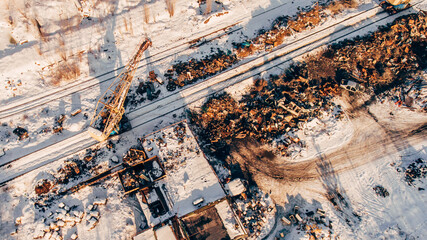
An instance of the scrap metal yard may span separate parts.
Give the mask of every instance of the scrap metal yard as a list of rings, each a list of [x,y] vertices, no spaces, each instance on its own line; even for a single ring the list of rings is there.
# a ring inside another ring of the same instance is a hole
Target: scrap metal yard
[[[0,110],[0,239],[116,239],[154,240],[291,239],[425,239],[427,235],[426,201],[427,151],[426,125],[427,121],[427,0],[301,0],[236,0],[166,0],[156,1],[134,0],[8,0],[1,3],[0,60],[1,83]]]

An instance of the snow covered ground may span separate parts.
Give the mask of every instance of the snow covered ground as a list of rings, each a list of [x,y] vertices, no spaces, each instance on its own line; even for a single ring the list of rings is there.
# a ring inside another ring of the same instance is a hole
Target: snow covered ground
[[[1,160],[7,162],[38,150],[49,145],[53,148],[59,149],[66,144],[70,145],[70,141],[66,140],[68,138],[79,141],[81,146],[86,147],[93,144],[84,132],[89,122],[88,116],[91,116],[91,109],[95,104],[97,97],[89,94],[78,93],[71,96],[71,101],[65,101],[61,98],[58,108],[51,106],[56,104],[51,102],[49,108],[45,108],[39,113],[37,109],[30,111],[35,111],[34,116],[29,113],[22,116],[17,115],[13,118],[16,120],[9,120],[9,124],[4,123],[2,127],[4,138],[2,142],[4,150],[6,154]],[[190,98],[184,91],[179,97],[180,94],[170,95],[161,100],[165,103],[152,104],[148,104],[130,113],[129,117],[142,115],[148,109],[154,109],[154,111],[147,116],[151,118],[164,115],[165,110],[168,113],[176,109],[176,105],[182,105],[191,102],[193,98],[206,93],[213,83],[218,81],[222,82],[224,77],[230,77],[237,74],[237,78],[233,79],[225,84],[219,84],[216,88],[222,88],[243,78],[252,76],[250,72],[245,75],[239,75],[239,71],[247,71],[254,64],[262,64],[266,59],[254,59],[254,61],[244,65],[234,71],[227,71],[225,76],[219,76],[212,80],[205,83],[192,89],[188,89],[189,92],[200,91],[195,95]],[[324,26],[321,26],[322,30],[318,34],[323,39],[315,45],[317,46],[308,46],[295,52],[292,50],[308,44],[314,38],[308,38],[309,32],[303,33],[298,37],[305,40],[285,47],[278,52],[263,56],[264,58],[271,59],[289,51],[293,51],[291,55],[284,56],[270,63],[270,65],[277,64],[274,62],[287,61],[291,61],[296,56],[323,44],[325,42],[329,40],[328,36],[337,29],[329,26],[337,23],[340,18],[329,20]],[[75,116],[66,116],[63,125],[64,129],[62,133],[58,134],[52,134],[52,126],[59,114],[70,114],[73,110],[81,108],[83,112]],[[12,135],[11,131],[16,127],[21,125],[25,125],[29,131],[30,138],[22,141],[14,140],[10,139]],[[368,17],[374,15],[380,10],[376,8],[366,11],[363,9],[369,9],[370,4],[365,4],[360,9],[352,11],[352,14],[357,15],[362,11],[363,18],[370,18]],[[344,25],[351,25],[361,19],[349,17],[338,29],[344,29]],[[351,28],[337,34],[333,39],[339,39],[345,36],[350,37]],[[141,117],[136,121],[131,122],[135,126],[139,126],[146,122],[146,117]],[[57,155],[63,156],[63,149],[61,152],[47,157],[58,159]],[[256,72],[261,73],[266,70],[271,68],[268,66],[264,66]],[[82,104],[84,96],[91,98],[88,104]],[[178,98],[172,106],[170,102],[164,101],[168,98],[173,99]],[[377,25],[369,26],[372,30],[385,22],[379,22]],[[163,107],[162,111],[155,111],[159,106]],[[52,145],[53,142],[61,142],[58,146]],[[382,15],[378,15],[374,18],[381,18]],[[17,151],[17,149],[26,149],[23,151]],[[204,91],[197,90],[204,87]],[[91,106],[87,109],[83,106]],[[66,105],[71,102],[71,106]],[[17,120],[19,124],[13,122]],[[74,102],[77,106],[73,107]],[[292,39],[288,40],[292,43]]]
[[[320,182],[304,183],[291,190],[295,195],[289,192],[286,197],[291,202],[285,205],[284,213],[292,212],[292,206],[297,204],[306,214],[306,210],[315,212],[317,208],[325,209],[328,220],[332,224],[331,235],[343,239],[422,239],[427,235],[426,226],[427,222],[425,218],[424,209],[427,202],[425,189],[427,183],[425,178],[416,180],[414,186],[408,185],[404,180],[404,173],[396,171],[396,166],[409,164],[420,158],[425,160],[427,156],[426,141],[416,146],[412,146],[399,153],[383,157],[375,161],[336,175],[336,181],[349,200],[349,206],[360,217],[359,219],[353,215],[338,211],[333,208],[331,203],[326,200]],[[285,239],[308,239],[304,229],[278,224],[277,233],[285,228],[291,231]],[[386,197],[376,195],[373,188],[380,184],[391,194]],[[328,236],[329,227],[319,224],[323,228],[324,236]]]
[[[152,1],[144,3],[136,0],[104,1],[91,10],[90,18],[84,18],[78,8],[78,1],[31,1],[18,0],[0,2],[0,27],[0,89],[0,116],[11,115],[0,119],[0,160],[2,164],[19,157],[34,153],[20,163],[2,166],[0,176],[2,181],[28,170],[47,165],[5,184],[0,191],[0,216],[0,239],[27,239],[40,234],[53,223],[62,226],[52,226],[67,240],[75,233],[82,239],[129,239],[139,231],[141,219],[137,219],[132,201],[124,197],[117,178],[108,179],[102,184],[86,188],[55,201],[44,213],[35,209],[34,204],[38,199],[34,191],[35,184],[42,179],[51,178],[60,166],[73,155],[83,157],[85,151],[75,152],[96,143],[85,132],[93,108],[100,95],[107,87],[117,68],[125,64],[142,38],[148,36],[154,42],[136,75],[138,80],[147,78],[149,70],[155,70],[160,76],[176,61],[201,57],[211,52],[211,48],[231,49],[231,42],[253,37],[259,29],[269,25],[278,15],[294,15],[300,7],[311,6],[315,1],[266,0],[232,1],[225,0],[215,6],[212,13],[206,14],[196,1],[176,0],[173,17],[168,11],[165,1]],[[330,228],[324,225],[321,233],[347,239],[422,239],[426,237],[425,198],[425,178],[418,179],[411,185],[404,181],[404,169],[418,158],[427,161],[426,138],[400,142],[406,137],[390,135],[394,144],[384,140],[387,133],[400,130],[416,122],[425,122],[425,115],[397,107],[390,100],[369,108],[370,112],[382,121],[382,127],[390,132],[376,135],[374,131],[378,126],[365,127],[366,121],[354,122],[346,116],[340,121],[328,114],[307,123],[297,134],[306,144],[306,148],[298,149],[291,162],[303,164],[325,156],[348,154],[348,161],[322,165],[331,173],[331,177],[316,176],[304,179],[304,175],[315,176],[312,172],[301,171],[302,182],[282,183],[271,181],[266,189],[272,189],[272,197],[278,205],[278,216],[289,214],[295,203],[303,210],[302,217],[308,218],[308,212],[323,208],[333,227],[332,233],[327,232]],[[171,164],[168,176],[169,186],[164,182],[174,204],[173,211],[181,216],[194,210],[193,201],[204,197],[203,205],[226,196],[212,170],[194,140],[189,146],[170,141],[169,148],[162,148],[157,140],[164,134],[168,135],[174,132],[159,132],[152,135],[151,143],[143,142],[146,149],[153,148],[148,154],[158,154],[164,159],[171,157],[183,166],[175,169]],[[140,118],[134,123],[140,127],[113,140],[118,152],[107,151],[103,145],[100,156],[96,161],[102,170],[114,164],[109,160],[114,156],[120,157],[129,147],[138,143],[136,139],[184,118],[184,109],[172,110],[194,100],[183,91],[178,100],[164,106],[141,107],[133,113],[135,117],[148,109],[162,116],[153,123]],[[277,227],[270,239],[285,228],[291,232],[286,239],[306,239],[305,230],[297,227],[282,226],[278,218],[268,220],[269,227]],[[348,206],[340,213],[325,196],[330,184],[340,191],[345,198]],[[349,11],[325,22],[319,29],[326,29],[344,18],[377,5],[377,1],[365,0],[360,8]],[[240,30],[195,49],[188,48],[188,40],[209,39],[223,33],[226,27],[227,31]],[[254,79],[250,78],[237,86],[217,85],[237,98]],[[60,114],[66,114],[63,133],[53,134],[51,128]],[[69,80],[58,81],[60,70],[75,65],[75,75]],[[27,140],[19,141],[12,131],[17,126],[28,128],[30,136]],[[259,75],[269,74],[283,70],[288,64],[258,71]],[[386,197],[377,196],[372,188],[382,185],[390,194]],[[61,203],[77,212],[66,216],[77,220],[63,219],[64,211]],[[310,30],[288,40],[285,45],[299,38],[309,38]],[[108,199],[107,204],[91,208],[98,199]],[[50,150],[36,151],[59,141],[62,148],[52,145]],[[207,83],[198,90],[201,96],[211,85]],[[170,148],[180,149],[185,155],[174,156],[177,152],[170,152]],[[230,220],[228,211],[219,213],[222,219]],[[162,89],[161,98],[170,94],[161,86],[155,86]],[[70,113],[82,108],[82,113],[72,117]],[[241,233],[227,227],[229,235]],[[93,173],[85,173],[78,181],[86,179]],[[383,141],[387,142],[377,149],[373,145]],[[348,149],[348,144],[355,144],[359,149]],[[80,224],[75,216],[84,214]],[[361,142],[378,137],[378,141]],[[75,181],[59,188],[71,187]],[[36,108],[28,110],[22,104]],[[372,131],[372,136],[361,135]],[[194,137],[187,131],[187,138]]]
[[[149,157],[156,155],[163,159],[167,172],[167,177],[158,184],[166,186],[167,193],[170,197],[170,203],[172,206],[172,212],[177,214],[179,218],[201,207],[192,203],[199,199],[204,199],[200,206],[204,206],[225,197],[225,193],[220,184],[213,170],[205,158],[187,124],[182,123],[160,131],[146,137],[143,145],[146,150],[152,150],[147,153]]]
[[[49,237],[51,234],[61,236],[67,239],[73,234],[77,234],[80,239],[129,239],[147,226],[146,218],[152,215],[145,215],[144,219],[139,219],[140,215],[135,214],[135,201],[125,195],[117,175],[109,178],[97,185],[86,187],[74,193],[56,197],[55,193],[39,196],[34,192],[35,186],[43,179],[53,180],[58,174],[58,170],[65,164],[64,159],[29,173],[24,178],[20,178],[9,183],[1,188],[0,200],[9,204],[1,205],[0,234],[4,239],[25,238],[25,236],[40,236]],[[199,208],[224,198],[225,193],[213,170],[205,158],[187,124],[182,122],[148,135],[139,135],[148,157],[158,155],[166,170],[166,177],[156,182],[155,186],[159,187],[167,200],[170,210],[165,219],[175,215],[181,217]],[[96,155],[91,161],[98,166],[96,172],[100,172],[116,164],[111,159],[122,156],[129,147],[138,145],[137,135],[113,140],[114,150],[109,150],[102,144]],[[244,230],[235,228],[236,221],[227,203],[223,201],[216,207],[230,235],[235,236],[244,234]],[[64,184],[58,184],[54,186],[61,191],[67,189],[90,177],[90,173],[84,173]],[[85,152],[80,153],[73,158],[87,156]],[[192,202],[203,199],[200,203],[196,205]],[[45,208],[40,202],[48,204]]]
[[[287,234],[285,239],[308,239],[308,227],[314,223],[321,229],[316,231],[319,237],[349,239],[423,239],[427,233],[425,229],[427,223],[424,212],[426,202],[425,189],[427,185],[426,174],[414,178],[412,183],[408,182],[408,170],[416,166],[422,172],[426,172],[427,142],[423,135],[405,137],[404,130],[418,124],[425,124],[425,113],[398,106],[389,100],[384,102],[373,104],[368,110],[377,118],[377,122],[373,122],[364,117],[351,120],[350,128],[354,128],[349,142],[344,144],[336,143],[340,147],[323,152],[316,157],[300,162],[301,166],[290,166],[288,170],[294,169],[294,175],[286,181],[268,179],[261,176],[257,176],[257,182],[261,184],[261,188],[266,190],[271,189],[273,198],[276,202],[279,213],[278,219],[283,216],[288,217],[294,213],[294,206],[299,206],[299,213],[304,222],[292,226],[282,223],[278,224],[274,234],[270,235],[269,240],[283,232]],[[402,137],[385,136],[385,140],[380,140],[378,128],[388,131],[402,132]],[[374,187],[382,186],[389,193],[384,196],[376,194]],[[323,209],[326,213],[324,219],[316,212],[318,208]],[[370,137],[377,138],[374,142],[370,141]],[[315,166],[309,167],[312,160]],[[364,133],[360,135],[359,129]]]

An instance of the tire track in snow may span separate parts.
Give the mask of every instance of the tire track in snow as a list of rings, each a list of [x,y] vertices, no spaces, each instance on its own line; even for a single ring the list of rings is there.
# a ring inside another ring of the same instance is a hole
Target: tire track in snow
[[[90,89],[104,83],[108,83],[116,78],[116,73],[124,68],[124,66],[119,67],[96,76],[80,81],[75,82],[28,98],[22,99],[6,104],[2,107],[0,107],[0,119],[4,119],[15,115],[20,114],[60,99],[71,95],[75,93]],[[191,35],[193,39],[173,46],[155,53],[141,60],[144,63],[138,66],[137,70],[140,70],[154,63],[164,61],[171,57],[184,52],[190,50],[196,40],[204,40],[203,44],[211,42],[222,37],[241,30],[245,28],[241,26],[234,29],[229,29],[243,22],[243,21],[250,16],[246,16],[237,20],[235,23],[218,28],[212,27],[207,30]],[[284,6],[289,3],[284,3],[256,14],[250,17],[255,18],[260,17],[268,13]],[[175,52],[170,53],[173,49]]]
[[[365,18],[362,19],[353,17],[325,28],[315,33],[310,34],[304,38],[310,39],[310,42],[298,42],[298,40],[280,47],[270,52],[263,54],[252,60],[246,62],[239,66],[215,76],[207,81],[200,82],[181,91],[175,93],[127,114],[135,130],[144,126],[148,123],[181,109],[194,102],[222,91],[226,88],[258,75],[263,72],[267,71],[308,53],[320,49],[329,44],[359,34],[366,34],[365,31],[392,21],[410,11],[409,9],[392,16],[377,8],[367,11],[363,12]],[[70,139],[65,139],[59,142],[31,153],[19,158],[1,164],[1,167],[16,162],[21,162],[21,166],[2,167],[3,174],[0,179],[0,186],[16,178],[45,165],[66,157],[74,153],[97,144],[95,140],[91,139],[85,131],[83,131],[72,136],[71,138],[82,139],[79,144],[73,144],[72,149],[63,154],[63,145],[67,143]],[[55,149],[54,152],[43,154],[49,149]],[[320,35],[316,39],[316,34]]]

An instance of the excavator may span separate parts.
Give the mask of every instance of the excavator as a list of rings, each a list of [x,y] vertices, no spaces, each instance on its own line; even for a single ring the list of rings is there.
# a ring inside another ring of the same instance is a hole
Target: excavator
[[[409,5],[410,0],[385,0],[380,3],[381,7],[385,9],[388,13],[393,14],[394,14],[411,6]]]
[[[143,56],[143,52],[153,43],[146,37],[138,46],[135,55],[130,60],[99,100],[96,106],[95,111],[88,130],[89,134],[95,139],[101,142],[112,136],[120,133],[127,129],[131,128],[130,124],[126,117],[123,116],[125,111],[124,106],[127,95],[138,64]]]

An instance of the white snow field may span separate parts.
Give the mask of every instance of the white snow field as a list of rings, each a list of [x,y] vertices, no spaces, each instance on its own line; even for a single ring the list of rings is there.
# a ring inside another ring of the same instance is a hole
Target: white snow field
[[[324,20],[318,27],[292,35],[272,51],[260,52],[242,60],[228,70],[173,92],[167,92],[165,85],[154,84],[161,91],[159,98],[125,109],[133,129],[111,139],[115,146],[112,150],[92,139],[86,131],[98,99],[133,54],[138,44],[147,36],[154,43],[147,51],[136,72],[131,91],[154,70],[160,78],[176,62],[205,57],[216,49],[232,49],[232,42],[241,42],[256,35],[260,29],[269,27],[279,15],[294,16],[300,9],[313,6],[317,0],[225,0],[214,2],[212,12],[208,12],[194,0],[147,1],[135,0],[54,0],[46,1],[24,0],[8,0],[0,2],[0,135],[0,239],[72,239],[131,239],[144,228],[165,219],[146,219],[137,199],[126,197],[117,175],[71,194],[55,197],[43,211],[34,206],[42,200],[35,192],[35,186],[44,179],[52,180],[69,159],[84,158],[88,148],[100,149],[92,163],[94,168],[67,182],[52,187],[59,192],[69,188],[117,164],[129,148],[138,144],[138,138],[145,138],[143,145],[149,156],[158,155],[167,168],[167,176],[157,183],[168,198],[171,209],[167,216],[184,216],[201,207],[225,198],[226,194],[215,172],[219,168],[208,162],[186,122],[185,143],[179,142],[172,127],[163,129],[186,118],[186,109],[198,109],[208,97],[218,92],[227,91],[237,99],[257,77],[280,72],[307,54],[316,52],[333,42],[366,34],[404,15],[425,9],[427,0],[411,1],[415,7],[391,16],[383,11],[377,0],[357,0],[359,6]],[[418,159],[427,160],[427,137],[411,130],[418,128],[423,133],[427,116],[425,112],[398,106],[388,99],[338,121],[331,112],[305,123],[296,134],[306,144],[306,148],[296,148],[290,157],[280,157],[285,170],[295,172],[289,179],[273,180],[264,176],[253,176],[260,188],[270,196],[277,209],[268,216],[261,237],[274,240],[283,231],[289,232],[284,239],[310,239],[304,228],[284,225],[280,220],[297,205],[306,213],[321,208],[332,227],[319,229],[325,239],[426,239],[426,178],[421,176],[408,184],[404,170]],[[234,237],[244,233],[243,229],[235,227],[236,222],[227,201],[222,200],[215,206],[229,236]],[[326,193],[333,190],[340,192],[347,202],[342,210],[335,208]],[[62,133],[54,133],[50,130],[60,115],[65,115]],[[18,126],[28,130],[29,138],[20,141],[13,131]],[[351,108],[344,96],[333,100],[343,106],[345,114]],[[376,194],[373,188],[383,186],[389,194],[384,197]],[[168,11],[167,2],[172,2],[174,7]],[[202,205],[192,203],[201,199]],[[167,144],[158,142],[163,137]],[[149,230],[147,237],[155,231]]]

